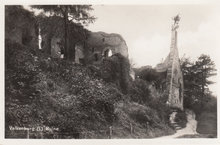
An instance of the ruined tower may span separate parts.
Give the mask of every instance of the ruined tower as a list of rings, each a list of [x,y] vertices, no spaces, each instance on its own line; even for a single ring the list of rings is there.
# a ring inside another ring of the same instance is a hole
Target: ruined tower
[[[183,78],[180,63],[178,51],[177,42],[177,30],[179,26],[178,24],[180,20],[180,18],[178,14],[177,16],[173,18],[174,22],[172,26],[171,33],[171,41],[170,52],[169,54],[163,63],[159,64],[156,66],[156,70],[159,72],[167,72],[166,83],[166,89],[169,95],[168,98],[167,103],[170,107],[177,108],[183,110]]]

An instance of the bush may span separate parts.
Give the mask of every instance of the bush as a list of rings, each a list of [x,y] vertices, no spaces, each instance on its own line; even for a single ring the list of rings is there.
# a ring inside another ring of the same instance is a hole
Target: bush
[[[158,74],[155,72],[157,71],[151,68],[147,68],[142,70],[136,71],[136,76],[140,76],[138,77],[144,80],[149,82],[156,81],[158,78]]]
[[[69,133],[74,138],[78,138],[82,132],[93,132],[88,136],[94,139],[98,135],[107,137],[103,132],[96,132],[100,130],[108,130],[108,126],[126,127],[123,131],[124,136],[127,136],[131,122],[137,131],[136,133],[137,137],[154,137],[160,134],[159,132],[166,132],[169,128],[164,118],[165,108],[160,109],[162,104],[151,98],[147,82],[139,79],[132,82],[129,75],[130,67],[128,60],[119,54],[114,55],[104,60],[100,66],[84,66],[68,61],[50,58],[46,55],[15,43],[7,42],[6,47],[7,50],[6,55],[6,86],[5,117],[6,121],[5,125],[6,137],[16,136],[16,132],[11,132],[8,126],[21,126],[28,127],[45,126],[59,128],[58,133]],[[118,106],[119,101],[125,106]],[[62,138],[66,138],[70,136],[63,135]],[[155,131],[157,135],[152,134]],[[148,126],[148,130],[144,127]],[[35,136],[39,135],[36,132]]]
[[[159,91],[161,91],[162,89],[162,91],[166,89],[165,86],[165,82],[167,74],[167,72],[156,72],[156,70],[151,68],[140,68],[138,69],[133,69],[135,70],[135,74],[136,78],[139,78],[148,82],[155,85],[156,89]]]
[[[131,100],[132,101],[142,104],[147,103],[149,100],[150,94],[150,90],[148,88],[148,83],[145,81],[141,79],[136,79],[136,80],[132,82],[131,87],[129,91],[129,96]]]
[[[149,107],[151,107],[151,108],[156,110],[157,111],[159,116],[161,120],[167,123],[169,122],[169,116],[171,112],[171,108],[167,106],[165,102],[163,101],[166,99],[163,99],[168,97],[165,95],[163,96],[162,96],[159,98],[151,98],[149,102],[148,103]]]
[[[130,87],[130,83],[132,79],[131,80],[130,73],[130,64],[128,59],[121,55],[122,54],[117,53],[108,58],[105,58],[102,63],[101,68],[101,77],[107,82],[111,82],[116,84],[121,90],[124,94],[127,94]]]

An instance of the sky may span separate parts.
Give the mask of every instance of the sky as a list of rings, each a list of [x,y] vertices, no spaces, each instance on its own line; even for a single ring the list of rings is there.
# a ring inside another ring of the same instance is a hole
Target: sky
[[[90,13],[97,18],[95,22],[86,28],[94,32],[102,31],[109,33],[119,33],[124,39],[128,47],[129,57],[131,64],[135,67],[139,67],[149,65],[153,67],[164,60],[169,53],[171,40],[171,26],[173,23],[172,17],[178,14],[180,14],[181,19],[179,23],[178,36],[178,45],[177,43],[180,58],[187,57],[194,61],[202,54],[208,54],[215,63],[218,69],[219,67],[220,58],[218,58],[220,44],[218,40],[220,32],[219,25],[220,27],[220,19],[219,14],[220,12],[219,5],[207,4],[184,4],[178,5],[174,4],[152,5],[133,5],[108,5],[99,4],[93,5],[94,10]],[[208,86],[215,95],[217,91],[217,83],[215,84]],[[216,76],[209,79],[215,82],[217,82],[217,78]],[[29,9],[27,5],[25,8]],[[35,12],[39,14],[39,11]]]
[[[115,5],[110,5],[104,6],[97,5],[93,6],[94,10],[93,15],[97,17],[96,23],[89,25],[88,29],[92,31],[102,31],[110,33],[117,33],[122,35],[126,42],[129,50],[129,57],[133,63],[137,66],[151,65],[154,66],[158,63],[161,62],[162,58],[165,58],[169,52],[170,47],[171,31],[171,25],[173,22],[171,18],[177,14],[180,13],[181,18],[180,22],[180,26],[178,34],[178,47],[181,58],[184,54],[189,57],[196,58],[202,53],[208,54],[214,59],[218,45],[217,44],[217,37],[215,37],[217,34],[216,28],[220,23],[218,18],[217,20],[217,9],[215,9],[215,6],[199,5],[150,5],[143,6],[139,5],[135,6]]]
[[[178,36],[178,49],[180,58],[184,57],[190,57],[193,62],[203,53],[204,54],[210,55],[211,59],[218,65],[219,60],[218,55],[219,43],[218,39],[220,22],[219,15],[219,11],[216,5],[205,4],[201,5],[93,5],[94,11],[90,13],[98,18],[96,21],[88,26],[88,29],[95,32],[102,31],[109,33],[118,33],[124,38],[128,47],[130,61],[135,67],[139,67],[147,65],[150,65],[154,67],[165,59],[169,52],[171,39],[171,33],[172,17],[178,14],[180,14],[181,19],[179,23]],[[217,85],[210,85],[211,90],[215,92]],[[211,80],[216,81],[216,77],[212,77]]]

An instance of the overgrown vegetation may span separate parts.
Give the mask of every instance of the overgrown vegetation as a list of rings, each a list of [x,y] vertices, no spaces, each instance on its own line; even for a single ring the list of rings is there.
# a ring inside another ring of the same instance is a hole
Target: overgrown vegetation
[[[70,12],[67,6],[50,6],[38,7],[54,13],[55,16],[48,17],[42,16],[37,18],[31,13],[25,10],[20,6],[11,7],[9,5],[6,9],[6,27],[5,54],[5,132],[6,138],[40,138],[43,131],[43,138],[55,138],[54,135],[59,135],[59,138],[109,138],[111,130],[113,138],[151,138],[174,133],[174,129],[169,126],[169,116],[171,109],[165,104],[168,96],[165,90],[164,85],[166,73],[157,73],[154,69],[150,68],[140,70],[136,70],[137,79],[133,81],[130,76],[130,64],[128,59],[119,54],[115,54],[110,57],[106,58],[95,64],[77,64],[73,62],[75,53],[68,41],[72,40],[72,45],[74,45],[80,41],[86,41],[88,31],[80,25],[68,21],[66,13],[60,18],[60,10],[77,15],[75,19],[81,18],[87,21],[93,22],[93,17],[89,16],[88,11],[91,10],[91,6],[70,6]],[[185,91],[185,107],[194,110],[197,114],[199,132],[205,132],[201,129],[208,124],[203,118],[209,117],[213,122],[212,124],[216,124],[216,113],[217,107],[216,98],[213,98],[207,90],[207,85],[212,83],[206,79],[213,74],[214,68],[211,59],[203,55],[199,59],[195,64],[185,61],[182,65],[184,75]],[[46,53],[39,49],[30,41],[35,41],[32,37],[32,28],[38,25],[42,25],[42,35],[52,35],[47,37],[49,39],[53,36],[62,36],[64,42],[61,42],[65,49],[65,59],[51,58],[50,53],[52,40],[46,40],[48,44],[44,45]],[[13,131],[9,127],[19,127],[34,128],[41,127],[58,128],[54,130],[43,130],[40,132],[31,131],[29,135],[26,131]],[[180,111],[176,119],[184,127],[186,118],[185,113]],[[14,37],[14,30],[23,32],[24,28],[26,33],[22,33],[22,41],[16,39],[20,37]],[[14,25],[13,20],[10,16],[15,16],[19,18],[18,25]],[[214,130],[216,126],[212,126],[209,133],[216,134]],[[52,27],[48,26],[56,22],[58,22]],[[61,27],[64,25],[65,27],[64,32]],[[28,22],[32,22],[27,27]],[[13,15],[18,12],[18,15]]]
[[[132,82],[127,71],[130,67],[128,61],[120,55],[115,55],[103,61],[102,65],[103,69],[98,66],[85,66],[61,59],[53,59],[37,50],[35,50],[6,39],[6,93],[5,102],[6,114],[5,119],[7,120],[5,128],[6,132],[6,137],[18,137],[19,133],[8,128],[11,126],[29,127],[46,126],[52,128],[60,128],[52,133],[62,134],[61,138],[84,138],[86,132],[86,138],[108,138],[109,127],[112,126],[114,131],[113,138],[149,138],[164,135],[169,131],[170,135],[173,131],[168,125],[168,119],[166,110],[160,110],[162,103],[153,99],[148,89],[144,88],[145,82],[141,85],[137,82]],[[135,93],[138,100],[142,100],[140,103],[132,98]],[[130,131],[130,126],[132,123],[134,131],[131,135]],[[37,133],[34,133],[30,138],[37,138]],[[45,138],[51,138],[51,136],[43,134]],[[25,138],[25,133],[20,137]],[[91,69],[95,67],[98,70]],[[125,85],[131,83],[131,85]]]
[[[74,60],[75,58],[75,49],[71,49],[71,45],[70,41],[71,41],[70,31],[71,26],[74,26],[74,22],[76,22],[79,24],[88,25],[89,23],[93,23],[95,19],[95,17],[90,15],[90,11],[94,10],[93,9],[91,5],[33,5],[30,7],[38,9],[45,11],[41,14],[45,14],[48,13],[52,16],[56,16],[60,18],[63,22],[59,23],[62,25],[63,31],[63,36],[64,58],[66,59],[70,59]],[[55,22],[56,23],[60,21]],[[57,30],[56,28],[55,31]],[[72,54],[74,55],[69,55]]]
[[[211,81],[208,79],[212,76],[216,75],[215,71],[216,71],[214,62],[211,59],[208,55],[206,55],[202,54],[198,59],[197,61],[193,62],[188,59],[184,58],[182,61],[182,68],[184,79],[184,107],[193,110],[196,114],[196,119],[198,123],[197,131],[202,134],[212,134],[217,137],[217,98],[214,96],[212,94],[209,90],[208,85],[215,83]]]

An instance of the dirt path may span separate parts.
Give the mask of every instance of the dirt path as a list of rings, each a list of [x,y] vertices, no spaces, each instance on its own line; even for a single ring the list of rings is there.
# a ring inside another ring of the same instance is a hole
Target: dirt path
[[[160,138],[165,138],[167,139],[172,138],[176,138],[186,135],[197,135],[198,133],[196,131],[197,125],[197,121],[195,120],[195,116],[196,117],[194,112],[190,110],[186,110],[187,119],[187,123],[185,128],[178,130],[177,131],[175,134],[167,136],[159,137]]]

